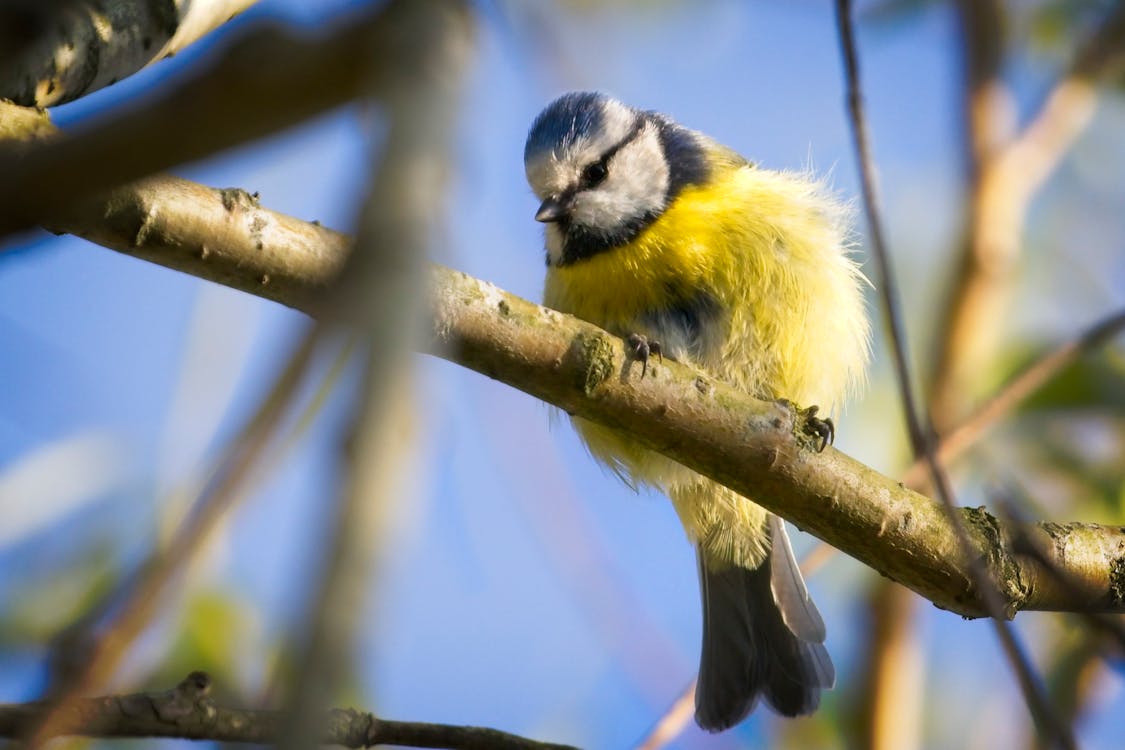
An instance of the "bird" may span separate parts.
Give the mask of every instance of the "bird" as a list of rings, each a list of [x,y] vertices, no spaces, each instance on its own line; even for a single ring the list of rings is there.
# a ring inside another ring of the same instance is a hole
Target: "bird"
[[[810,172],[764,169],[708,136],[657,112],[635,108],[601,92],[571,92],[554,99],[533,119],[524,148],[526,178],[539,203],[534,219],[544,224],[546,265],[543,304],[587,321],[626,340],[628,350],[643,362],[642,379],[652,354],[667,357],[758,398],[808,405],[825,443],[834,436],[833,416],[862,384],[871,344],[864,289],[869,285],[852,253],[849,206]],[[696,553],[702,604],[702,648],[695,695],[695,720],[704,731],[721,732],[745,720],[761,699],[781,716],[794,717],[815,712],[823,690],[835,687],[835,669],[825,646],[826,627],[806,588],[782,520],[747,498],[644,446],[623,432],[574,416],[571,421],[592,455],[632,487],[650,486],[668,496]],[[828,419],[815,418],[817,406]]]

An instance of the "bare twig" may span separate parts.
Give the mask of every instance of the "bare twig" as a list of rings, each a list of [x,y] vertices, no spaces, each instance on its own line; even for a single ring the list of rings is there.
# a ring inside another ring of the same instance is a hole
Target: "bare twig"
[[[914,399],[908,365],[908,357],[894,277],[883,234],[879,202],[874,180],[874,169],[859,79],[850,0],[837,0],[838,24],[845,66],[847,95],[873,253],[880,277],[885,314],[890,332],[894,364],[914,454],[925,458],[938,496],[947,510],[961,553],[965,556],[969,571],[995,626],[1003,648],[1015,671],[1026,702],[1036,724],[1056,738],[1059,747],[1072,748],[1076,745],[1071,729],[1063,724],[1053,712],[1030,661],[1004,617],[1003,604],[995,583],[973,553],[973,547],[963,522],[957,513],[949,479],[938,462],[930,431],[923,428],[921,413]]]
[[[881,577],[871,581],[868,597],[872,604],[872,623],[864,632],[866,655],[859,670],[862,688],[859,701],[853,701],[858,713],[857,722],[866,736],[864,741],[870,750],[901,750],[919,745],[922,691],[917,689],[918,675],[924,667],[924,658],[900,660],[898,652],[915,653],[920,635],[913,625],[918,609],[915,601],[892,581]],[[1004,109],[1008,103],[1003,88],[992,85],[1002,60],[1002,0],[957,0],[962,19],[973,19],[964,24],[966,71],[973,94],[965,110],[967,117],[985,126],[970,129],[976,138],[966,145],[973,156],[987,154],[1004,136],[1005,119],[990,116],[994,111]],[[915,453],[915,464],[920,467],[919,477],[927,475],[927,465],[922,455]],[[969,170],[975,181],[978,158],[970,158]],[[918,484],[906,484],[913,489],[925,491],[923,478]]]
[[[236,709],[217,705],[210,695],[212,684],[209,675],[194,671],[173,690],[78,699],[68,704],[61,712],[46,703],[0,704],[0,736],[14,738],[25,735],[30,728],[42,725],[46,714],[55,713],[50,736],[73,735],[114,738],[163,737],[233,743],[272,744],[282,739],[285,715],[278,711]],[[488,728],[384,720],[372,714],[351,709],[331,709],[320,716],[315,743],[360,748],[382,745],[473,750],[575,750],[569,746],[536,741]]]
[[[635,750],[659,750],[674,740],[684,729],[690,721],[694,713],[695,707],[696,680],[692,680],[688,686],[658,720],[651,731]]]

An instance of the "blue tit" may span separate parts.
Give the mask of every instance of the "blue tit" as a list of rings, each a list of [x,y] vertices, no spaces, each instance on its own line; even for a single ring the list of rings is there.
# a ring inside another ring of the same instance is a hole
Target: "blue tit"
[[[682,127],[660,113],[638,110],[600,93],[569,93],[550,103],[533,122],[525,147],[526,176],[541,204],[534,218],[545,224],[546,264],[545,305],[588,321],[635,343],[659,342],[661,353],[759,398],[818,405],[831,414],[861,382],[869,353],[869,324],[863,296],[864,277],[848,253],[848,211],[811,175],[762,169],[704,134]],[[669,496],[697,555],[703,610],[702,654],[696,693],[696,722],[705,729],[718,732],[742,721],[762,698],[783,716],[799,716],[816,710],[822,690],[835,685],[834,667],[824,646],[825,625],[805,586],[782,521],[753,502],[608,428],[576,417],[572,422],[593,455],[632,485],[651,485]]]

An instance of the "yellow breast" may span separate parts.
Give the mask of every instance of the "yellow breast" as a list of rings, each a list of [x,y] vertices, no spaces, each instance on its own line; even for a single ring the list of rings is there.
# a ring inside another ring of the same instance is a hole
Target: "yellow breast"
[[[844,210],[807,176],[745,166],[724,170],[707,185],[685,188],[663,215],[631,242],[568,266],[549,268],[544,301],[556,309],[576,315],[622,336],[635,331],[647,316],[702,291],[712,296],[726,314],[719,349],[697,364],[746,391],[764,397],[785,397],[805,405],[816,403],[828,410],[837,405],[860,375],[868,352],[868,330],[861,288],[864,279],[846,251]]]

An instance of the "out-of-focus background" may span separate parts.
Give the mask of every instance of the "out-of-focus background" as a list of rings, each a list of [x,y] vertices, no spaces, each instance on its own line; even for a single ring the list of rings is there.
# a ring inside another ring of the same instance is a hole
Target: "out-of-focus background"
[[[369,608],[349,701],[389,718],[492,726],[525,735],[603,749],[638,744],[694,677],[701,628],[694,558],[667,501],[631,490],[592,462],[566,422],[528,396],[449,363],[418,355],[411,482],[396,500],[396,529]],[[37,232],[4,243],[0,271],[0,703],[34,699],[45,684],[49,641],[174,529],[194,481],[258,398],[306,318],[293,310],[91,245],[80,239]],[[828,2],[536,2],[480,3],[478,46],[455,127],[455,161],[438,261],[538,301],[544,271],[541,231],[522,167],[523,141],[532,118],[553,96],[570,89],[600,89],[712,135],[768,168],[816,171],[859,207],[834,13]],[[135,645],[113,685],[121,689],[164,688],[194,668],[208,670],[232,702],[256,703],[268,695],[322,558],[340,431],[351,405],[340,387],[306,435],[269,474],[185,575],[155,625]],[[964,130],[964,44],[955,4],[939,2],[860,2],[857,39],[887,223],[917,379],[928,383],[964,236],[968,175]],[[992,391],[1023,364],[1125,304],[1125,99],[1114,83],[1104,86],[1094,118],[1032,201],[1004,314],[978,323],[996,333],[974,376],[969,401]],[[959,502],[974,506],[1016,496],[1028,518],[1125,523],[1125,349],[1119,341],[1083,359],[996,429],[955,468]],[[907,635],[890,661],[899,678],[891,704],[919,748],[1036,747],[1032,723],[988,622],[963,620],[909,594],[897,604]],[[838,666],[837,686],[813,718],[784,722],[762,709],[732,732],[710,736],[690,725],[669,748],[860,747],[873,683],[869,671],[888,595],[877,574],[840,553],[812,573],[808,584],[828,623],[828,646]],[[370,169],[369,113],[353,105],[278,136],[174,171],[206,185],[259,191],[265,207],[349,232]],[[1083,748],[1119,748],[1125,707],[1122,672],[1100,659],[1080,618],[1025,612],[1014,623],[1060,706],[1073,705]],[[1008,2],[1003,76],[1013,95],[1010,114],[1017,128],[1032,118],[1084,36],[1113,3]],[[267,0],[176,57],[51,113],[63,129],[136,99],[199,64],[242,27],[278,19],[318,29],[359,3]],[[909,448],[880,325],[869,387],[838,421],[837,448],[893,476],[909,462]],[[866,258],[862,214],[857,212],[857,254]],[[816,547],[816,539],[795,534],[799,556]]]

